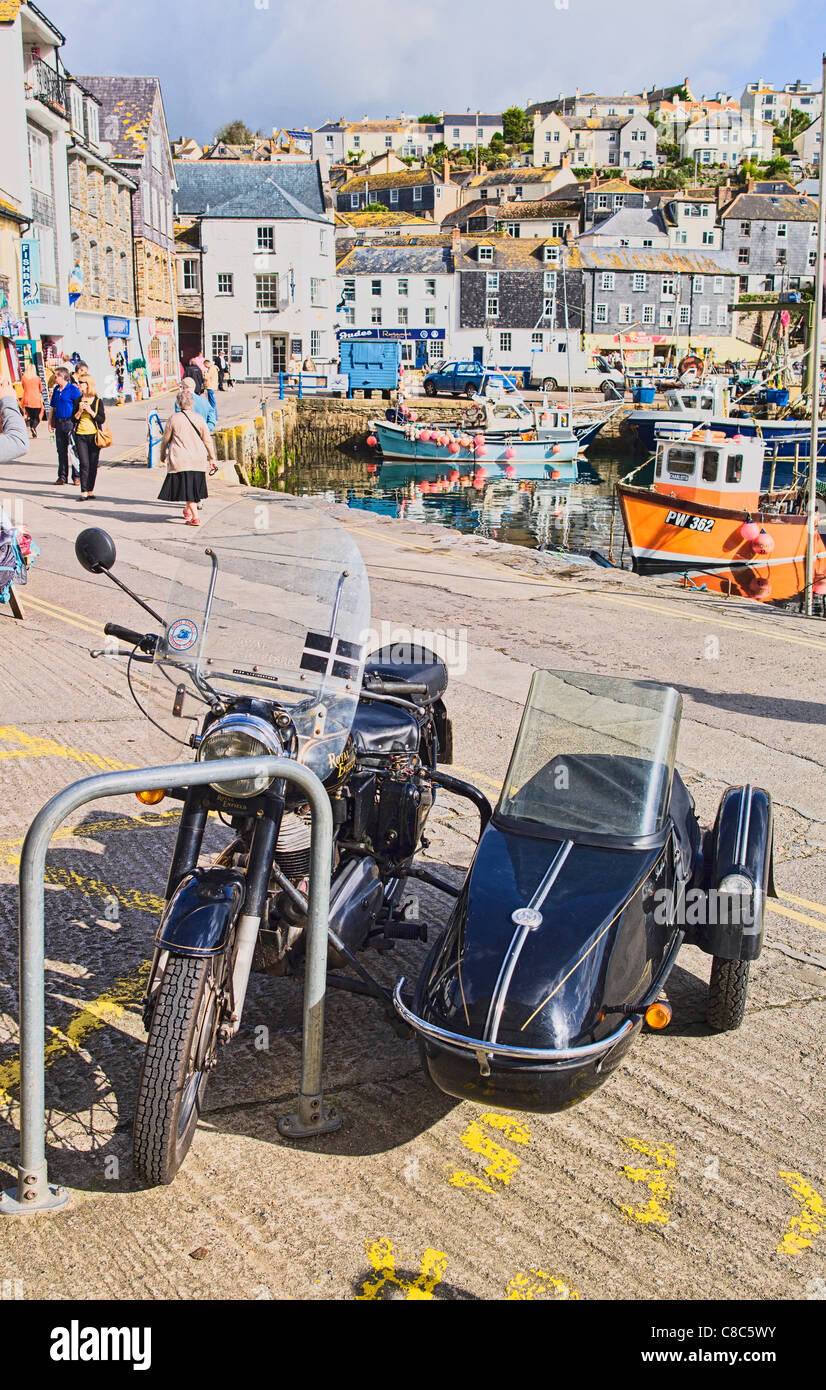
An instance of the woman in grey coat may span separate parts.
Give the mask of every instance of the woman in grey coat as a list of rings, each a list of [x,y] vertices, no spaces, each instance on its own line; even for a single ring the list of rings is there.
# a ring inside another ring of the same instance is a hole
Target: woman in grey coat
[[[28,452],[29,444],[28,432],[15,395],[11,390],[5,394],[0,394],[0,464],[13,461],[23,456]]]

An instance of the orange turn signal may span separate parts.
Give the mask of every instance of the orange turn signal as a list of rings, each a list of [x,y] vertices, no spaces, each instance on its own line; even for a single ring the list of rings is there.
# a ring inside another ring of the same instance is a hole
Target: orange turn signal
[[[663,1029],[670,1023],[672,1016],[672,1011],[671,1007],[667,1002],[659,1000],[649,1006],[645,1012],[645,1021],[652,1029]]]
[[[149,805],[154,805],[163,800],[167,793],[165,789],[159,789],[155,790],[143,790],[135,793],[138,800],[144,804]]]

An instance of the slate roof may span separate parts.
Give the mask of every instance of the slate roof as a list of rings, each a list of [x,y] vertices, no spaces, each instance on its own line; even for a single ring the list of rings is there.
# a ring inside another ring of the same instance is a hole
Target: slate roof
[[[558,238],[517,238],[481,235],[475,238],[462,238],[460,245],[454,252],[457,270],[537,271],[555,267],[545,264],[544,246],[563,247],[565,242]],[[495,253],[494,262],[480,261],[476,252],[479,245],[493,245]],[[572,268],[579,263],[575,247],[566,256],[566,268]]]
[[[445,113],[442,120],[439,124],[444,126],[451,125],[468,125],[475,126],[477,119],[480,124],[502,123],[502,114],[479,114],[467,112],[459,114]]]
[[[634,119],[636,115],[642,113],[636,113],[632,116],[599,116],[595,117],[577,116],[561,116],[560,118],[569,129],[574,131],[591,130],[619,130]]]
[[[642,237],[655,236],[666,237],[667,233],[662,216],[659,211],[654,209],[629,207],[620,209],[612,215],[581,234],[578,240],[580,244],[590,237],[612,235],[619,239],[625,237]]]
[[[499,219],[512,221],[569,217],[578,219],[581,211],[580,201],[562,199],[555,196],[551,198],[512,202],[505,201],[497,208]]]
[[[433,184],[439,180],[431,168],[415,172],[403,172],[398,171],[384,174],[354,176],[348,179],[338,188],[337,192],[348,193],[354,193],[358,191],[364,191],[366,184],[371,189],[379,189],[397,187],[417,186],[425,184]]]
[[[442,227],[450,228],[464,226],[471,218],[481,216],[486,213],[492,217],[498,217],[501,210],[500,204],[489,200],[475,199],[445,215],[441,222]]]
[[[453,267],[450,245],[413,243],[402,245],[360,245],[353,248],[338,264],[337,273],[350,275],[369,274],[431,275],[452,273]]]
[[[335,222],[337,226],[349,226],[356,229],[366,226],[372,227],[381,226],[396,226],[412,224],[421,224],[422,228],[435,227],[434,219],[430,216],[425,216],[409,212],[386,209],[382,212],[370,211],[335,212]]]
[[[679,272],[704,275],[736,274],[735,269],[710,258],[702,252],[661,248],[640,249],[613,247],[587,247],[578,243],[579,263],[583,269],[652,272]]]
[[[525,184],[552,181],[556,176],[559,170],[548,167],[539,168],[528,166],[516,169],[508,168],[491,170],[474,176],[468,180],[468,187],[478,187],[489,185]]]
[[[176,198],[176,215],[196,215],[223,218],[265,217],[271,219],[302,219],[328,222],[317,163],[273,164],[176,161],[174,166],[178,187]]]
[[[110,144],[112,158],[142,162],[146,148],[155,100],[160,96],[159,80],[153,77],[96,76],[79,76],[78,80],[101,102],[100,125],[101,140]]]
[[[636,188],[625,179],[618,177],[600,183],[594,187],[585,190],[585,196],[594,194],[611,193],[619,192],[633,194],[639,194],[642,190]]]
[[[800,194],[779,196],[757,193],[744,192],[736,196],[723,210],[721,214],[722,219],[736,218],[748,220],[813,222],[817,220],[817,205],[814,200]]]

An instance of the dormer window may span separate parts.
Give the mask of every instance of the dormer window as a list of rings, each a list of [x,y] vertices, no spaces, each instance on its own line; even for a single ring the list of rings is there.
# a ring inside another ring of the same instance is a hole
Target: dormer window
[[[558,264],[559,260],[559,248],[555,246],[550,246],[546,245],[544,249],[545,251],[545,261],[554,264]]]
[[[77,86],[72,86],[71,91],[71,122],[73,130],[77,132],[83,137],[84,133],[84,124],[83,111],[84,103],[83,96],[80,90]]]
[[[478,249],[478,257],[479,261],[488,262],[493,262],[494,254],[493,247],[486,245],[481,245]]]
[[[99,145],[99,131],[98,108],[97,104],[91,99],[87,99],[86,106],[86,115],[88,138],[89,143],[96,146]]]

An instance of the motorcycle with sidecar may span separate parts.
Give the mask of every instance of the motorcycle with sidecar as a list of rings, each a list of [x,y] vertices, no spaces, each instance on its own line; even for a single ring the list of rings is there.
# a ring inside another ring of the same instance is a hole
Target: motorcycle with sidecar
[[[283,776],[221,780],[221,760],[265,754],[296,761],[321,780],[332,811],[327,984],[376,999],[395,1027],[418,1042],[424,1068],[437,1087],[452,1097],[522,1110],[553,1112],[585,1099],[618,1066],[645,1022],[660,1027],[671,1014],[661,995],[682,943],[693,943],[712,956],[707,1020],[713,1029],[734,1029],[742,1021],[750,963],[760,953],[766,895],[772,891],[772,806],[767,792],[747,785],[726,790],[713,827],[703,831],[675,762],[682,699],[668,686],[570,671],[536,671],[496,810],[476,788],[443,770],[452,760],[452,730],[446,707],[447,669],[436,654],[401,642],[370,651],[369,587],[362,556],[346,529],[313,503],[255,492],[222,510],[199,536],[171,543],[177,562],[165,614],[158,613],[112,573],[116,549],[105,531],[89,527],[76,540],[77,557],[88,572],[108,576],[153,616],[157,631],[147,634],[108,622],[109,646],[92,655],[126,659],[129,690],[168,750],[172,739],[183,758],[214,764],[214,782],[167,792],[183,802],[142,1012],[147,1034],[134,1126],[135,1171],[148,1183],[171,1182],[192,1142],[211,1070],[240,1025],[250,974],[304,975],[311,865],[311,812],[306,793]],[[468,799],[480,814],[481,834],[463,885],[458,889],[421,858],[433,799],[447,792]],[[428,938],[406,886],[416,878],[447,896],[452,908],[411,989],[403,976],[389,991],[363,962],[371,950]],[[204,863],[204,836],[210,815],[228,826],[227,842],[212,863]],[[146,793],[140,798],[152,805],[165,793]]]

